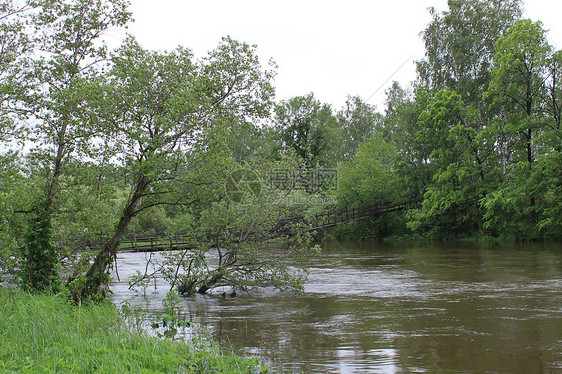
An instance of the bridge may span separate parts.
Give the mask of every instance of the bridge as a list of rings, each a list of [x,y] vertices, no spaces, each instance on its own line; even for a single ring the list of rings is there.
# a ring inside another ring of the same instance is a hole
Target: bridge
[[[413,204],[405,203],[401,204],[386,202],[380,203],[329,211],[317,214],[309,218],[307,231],[315,231],[363,220],[374,218],[393,212],[401,211],[410,208]],[[150,252],[174,250],[179,250],[193,248],[196,244],[192,236],[186,233],[184,234],[171,234],[149,235],[140,236],[132,235],[125,237],[120,243],[119,252]],[[279,220],[268,232],[263,239],[269,239],[287,234],[290,226],[304,220],[304,216],[297,216]],[[88,246],[93,249],[99,246],[94,244]],[[81,247],[85,247],[84,242]]]
[[[389,213],[404,210],[409,208],[411,204],[398,204],[387,202],[381,203],[373,204],[324,212],[314,215],[310,222],[311,226],[308,230],[313,231],[323,229],[353,222],[377,217]],[[294,222],[304,219],[301,217],[293,217],[280,222]]]

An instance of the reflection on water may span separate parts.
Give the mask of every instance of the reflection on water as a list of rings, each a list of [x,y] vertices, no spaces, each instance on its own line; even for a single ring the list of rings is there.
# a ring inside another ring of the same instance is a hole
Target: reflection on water
[[[243,355],[258,356],[281,372],[313,373],[481,372],[529,373],[562,372],[562,245],[538,246],[520,246],[516,248],[479,248],[463,245],[415,246],[372,243],[325,243],[322,254],[312,262],[304,294],[298,295],[262,290],[247,294],[239,292],[237,297],[223,297],[219,294],[186,298],[183,305],[192,320],[209,329],[221,344]],[[161,310],[161,302],[169,288],[162,281],[151,284],[138,295],[128,290],[127,283],[135,269],[145,270],[145,254],[119,254],[119,280],[112,284],[116,303],[128,300],[138,307],[152,311]]]

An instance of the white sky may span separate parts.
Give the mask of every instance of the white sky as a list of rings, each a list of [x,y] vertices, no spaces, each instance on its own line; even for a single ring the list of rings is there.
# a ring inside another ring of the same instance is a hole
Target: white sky
[[[440,11],[447,9],[447,0],[349,0],[343,1],[321,0],[215,0],[211,1],[175,0],[132,0],[132,10],[135,21],[128,29],[146,49],[170,50],[179,45],[192,49],[199,57],[216,47],[222,36],[230,35],[234,39],[258,45],[258,54],[265,63],[271,57],[279,66],[275,83],[278,100],[313,92],[318,99],[340,109],[348,95],[358,95],[376,105],[381,112],[384,108],[385,90],[395,80],[406,86],[415,78],[415,67],[413,61],[423,57],[424,47],[419,34],[431,20],[427,7],[433,6]],[[549,42],[562,49],[562,0],[526,0],[524,17],[542,21],[549,32]]]

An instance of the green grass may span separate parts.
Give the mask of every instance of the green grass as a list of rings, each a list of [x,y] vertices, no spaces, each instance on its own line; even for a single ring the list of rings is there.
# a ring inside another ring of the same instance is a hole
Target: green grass
[[[0,373],[252,373],[259,372],[255,361],[243,359],[215,348],[196,350],[186,342],[175,342],[159,339],[129,330],[121,319],[115,306],[109,303],[100,305],[72,306],[64,296],[46,295],[32,295],[23,291],[2,289],[0,285]]]

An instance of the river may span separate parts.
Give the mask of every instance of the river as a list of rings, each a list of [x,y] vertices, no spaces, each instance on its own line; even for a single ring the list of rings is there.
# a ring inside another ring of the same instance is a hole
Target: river
[[[480,246],[465,244],[397,244],[342,242],[323,243],[323,252],[311,262],[309,278],[304,293],[298,295],[267,290],[259,290],[248,294],[240,292],[234,297],[217,294],[185,298],[182,302],[189,319],[208,330],[222,346],[244,356],[257,356],[276,372],[303,373],[456,373],[498,372],[503,373],[562,373],[562,244],[554,245]],[[135,269],[144,270],[146,253],[123,253],[118,256],[119,281],[115,278],[112,288],[115,302],[120,304],[127,300],[136,307],[155,313],[162,310],[161,302],[169,288],[161,280],[150,284],[144,292],[135,293],[127,288],[128,282]]]

